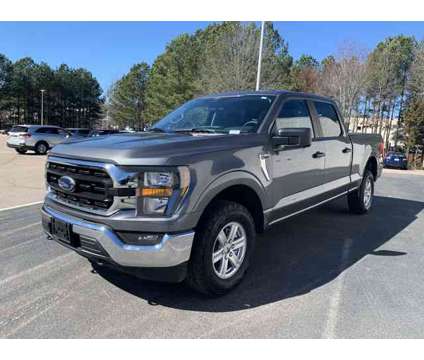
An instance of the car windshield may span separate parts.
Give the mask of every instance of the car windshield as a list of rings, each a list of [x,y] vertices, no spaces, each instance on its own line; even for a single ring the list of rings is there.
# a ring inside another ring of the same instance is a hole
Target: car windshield
[[[226,133],[235,134],[256,132],[263,120],[275,99],[275,96],[251,95],[245,95],[241,96],[197,99],[190,101],[175,110],[153,125],[150,131],[178,132],[191,131],[213,133]]]

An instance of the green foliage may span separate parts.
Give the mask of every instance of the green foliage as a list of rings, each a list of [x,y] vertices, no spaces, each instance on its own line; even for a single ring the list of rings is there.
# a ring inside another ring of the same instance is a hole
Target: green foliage
[[[44,98],[44,115],[45,123],[61,125],[66,127],[77,126],[93,126],[100,115],[101,99],[102,91],[96,79],[86,69],[71,69],[66,65],[62,65],[56,70],[51,69],[47,64],[42,62],[38,64],[28,57],[20,59],[14,63],[10,62],[5,56],[0,54],[0,119],[3,124],[40,123],[41,119],[41,89],[45,89]]]
[[[186,101],[194,97],[196,92],[195,81],[198,75],[198,60],[199,54],[198,47],[198,43],[194,37],[186,34],[182,34],[175,39],[166,47],[165,53],[159,56],[155,61],[152,67],[149,78],[146,93],[146,111],[145,118],[149,122],[159,119],[171,110]]]
[[[424,146],[424,97],[424,96],[411,98],[408,102],[404,115],[405,129],[405,134],[407,146],[409,148],[416,146],[423,148]]]
[[[319,62],[314,58],[312,56],[303,54],[294,64],[291,69],[290,76],[291,83],[290,86],[292,90],[297,91],[310,92],[314,92],[317,90],[318,82],[318,78]]]
[[[128,125],[134,128],[143,129],[145,125],[145,102],[147,83],[150,69],[147,63],[141,63],[133,66],[128,73],[112,86],[108,99],[109,105],[108,103],[109,116],[113,119],[114,123],[122,128]]]

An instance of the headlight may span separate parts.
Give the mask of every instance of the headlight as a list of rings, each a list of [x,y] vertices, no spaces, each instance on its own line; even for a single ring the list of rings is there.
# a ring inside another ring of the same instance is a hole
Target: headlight
[[[188,191],[190,180],[189,169],[186,167],[179,167],[174,171],[147,171],[139,175],[139,182],[136,193],[137,199],[137,212],[139,215],[170,216],[177,210]]]

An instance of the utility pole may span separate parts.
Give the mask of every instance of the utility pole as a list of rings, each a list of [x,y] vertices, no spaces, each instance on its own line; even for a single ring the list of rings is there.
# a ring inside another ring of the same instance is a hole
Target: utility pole
[[[261,24],[261,31],[259,48],[258,61],[257,77],[256,86],[256,91],[258,91],[260,87],[260,79],[261,69],[262,53],[263,45],[264,27],[264,21],[262,21]]]
[[[41,125],[44,125],[44,93],[46,90],[44,89],[39,90],[41,91]]]

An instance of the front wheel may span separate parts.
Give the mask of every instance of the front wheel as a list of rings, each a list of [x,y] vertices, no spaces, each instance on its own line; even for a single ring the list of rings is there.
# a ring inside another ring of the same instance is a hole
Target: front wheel
[[[366,170],[363,178],[361,184],[357,190],[355,190],[348,194],[348,203],[349,209],[352,213],[359,214],[363,214],[368,212],[371,208],[373,199],[374,191],[374,177],[370,170]]]
[[[246,208],[238,203],[227,201],[218,201],[210,209],[197,230],[194,242],[188,271],[187,280],[190,287],[204,294],[211,295],[221,295],[232,289],[242,280],[248,267],[250,258],[254,248],[256,233],[252,216]]]
[[[22,149],[16,148],[18,149],[15,149],[17,153],[22,154],[24,154],[28,151],[26,149]]]

